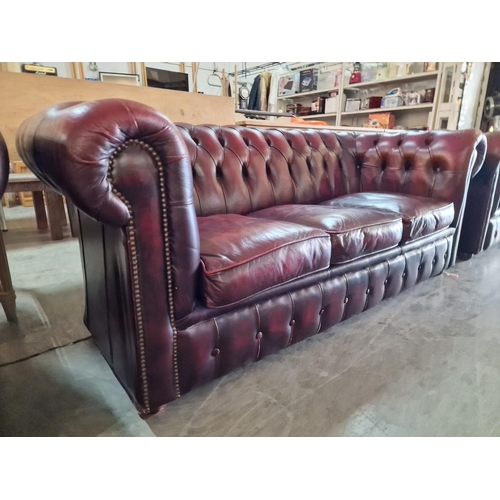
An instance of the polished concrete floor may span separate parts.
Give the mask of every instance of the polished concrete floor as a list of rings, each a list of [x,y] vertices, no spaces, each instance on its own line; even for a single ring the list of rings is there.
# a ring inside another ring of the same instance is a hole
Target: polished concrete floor
[[[83,301],[78,243],[73,238],[53,243],[21,224],[8,231],[6,240],[15,286],[37,299],[38,321],[30,308],[28,298],[21,312],[32,315],[32,322],[21,317],[18,330],[6,331],[4,315],[0,315],[0,350],[10,351],[8,364],[0,367],[0,435],[13,436],[500,436],[500,249],[496,248],[458,265],[450,271],[333,328],[329,331],[197,389],[168,405],[162,412],[144,421],[140,418],[81,324]],[[29,264],[15,254],[30,245]],[[53,349],[39,355],[33,355],[45,347]],[[59,272],[51,273],[55,263]]]

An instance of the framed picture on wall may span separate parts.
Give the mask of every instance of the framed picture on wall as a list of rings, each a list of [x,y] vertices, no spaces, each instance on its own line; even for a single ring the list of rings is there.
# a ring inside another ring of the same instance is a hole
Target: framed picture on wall
[[[140,80],[138,74],[117,73],[107,72],[99,72],[99,78],[102,82],[119,84],[136,86],[140,86]]]

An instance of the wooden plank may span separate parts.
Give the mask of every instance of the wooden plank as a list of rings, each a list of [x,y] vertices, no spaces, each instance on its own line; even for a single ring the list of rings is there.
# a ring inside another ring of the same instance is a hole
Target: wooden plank
[[[6,72],[0,72],[0,129],[6,141],[11,161],[15,161],[20,159],[15,147],[15,135],[18,127],[26,118],[56,103],[71,101],[88,101],[107,98],[120,98],[134,100],[150,106],[160,111],[173,121],[195,124],[209,123],[217,125],[234,124],[234,106],[232,98],[191,93],[138,86],[131,86],[66,78]]]

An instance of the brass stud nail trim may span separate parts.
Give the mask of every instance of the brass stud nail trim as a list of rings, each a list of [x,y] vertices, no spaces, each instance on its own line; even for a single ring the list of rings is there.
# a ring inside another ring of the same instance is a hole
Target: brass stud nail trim
[[[173,292],[174,288],[172,276],[168,214],[164,171],[164,167],[157,153],[153,148],[142,141],[131,139],[115,149],[108,163],[108,179],[111,184],[114,180],[113,175],[114,159],[131,144],[137,144],[149,153],[151,157],[155,160],[158,171],[159,185],[161,203],[162,225],[164,233],[164,246],[167,281],[168,311],[173,333],[173,358],[174,380],[176,395],[180,396],[177,353],[177,339],[178,333],[175,324],[175,313]],[[136,229],[134,216],[130,202],[113,186],[112,191],[126,206],[130,214],[130,218],[126,228],[126,233],[131,257],[133,288],[133,297],[139,348],[139,360],[145,411],[150,414],[149,393],[145,349],[144,322],[143,324],[138,261],[138,254],[135,236]]]

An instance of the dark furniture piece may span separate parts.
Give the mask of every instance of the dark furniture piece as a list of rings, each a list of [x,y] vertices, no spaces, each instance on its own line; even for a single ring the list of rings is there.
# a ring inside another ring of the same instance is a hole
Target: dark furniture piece
[[[113,99],[92,102],[61,104],[25,120],[17,134],[18,153],[37,176],[72,201],[80,212],[80,237],[86,288],[86,323],[108,363],[140,411],[148,415],[189,390],[318,333],[441,272],[454,262],[469,180],[484,161],[485,137],[480,131],[403,132],[399,134],[356,134],[314,129],[263,129],[173,124],[158,111],[135,102]]]
[[[16,306],[15,302],[16,296],[12,284],[11,276],[2,231],[0,231],[0,300],[8,321],[16,321]],[[9,157],[5,141],[0,132],[0,198],[2,197],[6,189],[9,177],[9,170],[10,166]]]
[[[500,242],[500,132],[487,133],[487,152],[483,166],[476,176],[471,180],[467,200],[461,237],[459,244],[459,255],[461,259],[466,259]]]

